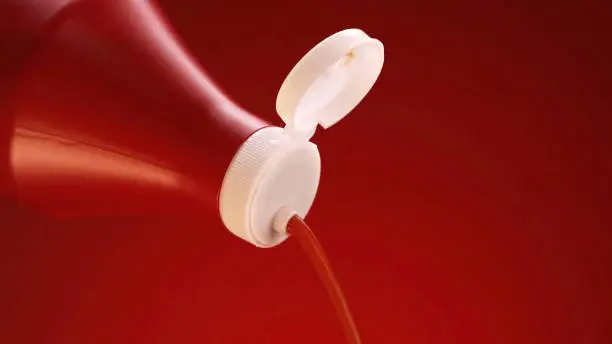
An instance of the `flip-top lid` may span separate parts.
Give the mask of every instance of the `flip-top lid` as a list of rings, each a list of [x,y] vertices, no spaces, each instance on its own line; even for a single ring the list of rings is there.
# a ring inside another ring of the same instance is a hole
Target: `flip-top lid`
[[[354,109],[363,99],[375,83],[382,69],[384,58],[384,51],[383,44],[378,40],[372,38],[359,29],[348,29],[330,36],[318,44],[305,55],[290,72],[283,83],[277,96],[276,107],[278,114],[286,124],[286,129],[308,139],[313,135],[317,125],[327,128],[338,122]]]

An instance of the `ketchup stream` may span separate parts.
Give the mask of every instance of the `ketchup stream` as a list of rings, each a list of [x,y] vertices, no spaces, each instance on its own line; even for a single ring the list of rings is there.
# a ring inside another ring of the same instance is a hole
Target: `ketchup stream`
[[[325,287],[342,324],[344,332],[347,338],[349,344],[361,344],[361,340],[353,317],[339,283],[334,273],[328,258],[320,243],[311,229],[298,215],[291,217],[287,225],[287,233],[294,237],[310,260],[318,275]]]

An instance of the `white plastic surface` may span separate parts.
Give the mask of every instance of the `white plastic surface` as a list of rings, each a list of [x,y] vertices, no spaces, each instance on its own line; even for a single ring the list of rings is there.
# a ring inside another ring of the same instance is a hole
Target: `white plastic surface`
[[[382,43],[357,29],[348,29],[332,35],[310,50],[290,72],[279,91],[276,104],[277,112],[286,124],[285,128],[271,127],[262,129],[254,134],[240,147],[228,169],[224,178],[219,197],[219,208],[222,220],[231,232],[258,247],[272,247],[286,239],[285,228],[290,217],[295,213],[304,219],[312,205],[318,188],[321,165],[317,146],[309,141],[316,130],[317,125],[328,128],[346,116],[367,94],[379,76],[384,60],[384,51]]]
[[[277,212],[282,208],[290,209],[302,218],[306,216],[314,200],[318,188],[320,173],[320,157],[316,145],[305,140],[295,142],[285,140],[283,129],[276,127],[267,127],[256,132],[241,146],[224,177],[219,199],[219,210],[224,225],[234,234],[258,247],[273,247],[287,238],[286,234],[274,230]]]
[[[368,36],[365,32],[358,29],[349,29],[337,33],[322,41],[308,52],[291,71],[283,83],[277,96],[276,107],[278,113],[286,124],[288,130],[296,131],[310,139],[317,125],[327,128],[333,125],[350,113],[366,95],[373,86],[381,72],[384,61],[384,48],[381,42]]]

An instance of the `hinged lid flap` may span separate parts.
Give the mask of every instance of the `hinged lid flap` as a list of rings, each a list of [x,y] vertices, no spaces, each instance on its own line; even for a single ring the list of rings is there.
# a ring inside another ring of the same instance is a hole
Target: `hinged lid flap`
[[[375,83],[381,71],[384,60],[384,48],[380,41],[372,38],[362,31],[357,29],[349,29],[337,33],[325,39],[309,51],[297,64],[288,75],[282,85],[277,96],[276,107],[278,113],[285,123],[287,129],[298,132],[309,139],[316,129],[317,124],[327,128],[333,125],[350,113],[366,95]]]

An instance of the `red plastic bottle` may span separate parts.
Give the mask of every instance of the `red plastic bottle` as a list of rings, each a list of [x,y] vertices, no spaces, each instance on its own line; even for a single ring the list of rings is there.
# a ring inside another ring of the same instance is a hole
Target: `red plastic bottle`
[[[359,30],[345,30],[326,39],[309,52],[291,72],[281,87],[277,101],[277,110],[286,124],[285,128],[273,127],[239,107],[218,88],[183,47],[155,6],[147,1],[106,0],[18,0],[0,5],[0,160],[0,196],[13,204],[23,203],[48,217],[63,219],[90,216],[147,214],[153,212],[179,213],[188,209],[218,211],[226,227],[236,235],[257,246],[270,247],[282,242],[291,233],[295,234],[313,260],[333,299],[351,343],[360,343],[359,335],[337,282],[316,238],[302,220],[313,203],[320,177],[320,159],[317,147],[309,141],[318,126],[329,127],[349,113],[369,91],[381,71],[383,60],[382,44]],[[0,224],[11,227],[10,218],[0,212]],[[0,209],[10,207],[0,202]]]
[[[3,62],[2,129],[3,193],[14,189],[21,199],[45,212],[58,216],[130,212],[149,212],[172,204],[166,197],[187,195],[216,207],[217,193],[226,169],[239,146],[251,134],[267,124],[237,106],[216,87],[183,47],[154,5],[144,1],[100,0],[40,2],[28,0],[16,2],[0,11],[4,25],[1,41],[12,45],[1,50],[16,52]]]
[[[290,130],[273,127],[239,107],[216,86],[185,48],[152,2],[116,0],[18,0],[0,5],[0,52],[12,52],[0,60],[1,83],[0,88],[0,193],[56,218],[112,214],[144,214],[161,211],[178,213],[187,209],[219,209],[224,223],[233,233],[258,246],[274,246],[287,236],[272,230],[275,220],[284,228],[290,214],[305,216],[314,200],[320,173],[318,149],[309,141],[318,123],[326,128],[344,117],[367,93],[379,75],[383,60],[382,44],[359,30],[346,30],[329,38],[310,52],[288,77],[277,99],[277,109]],[[322,77],[334,65],[333,78]]]

